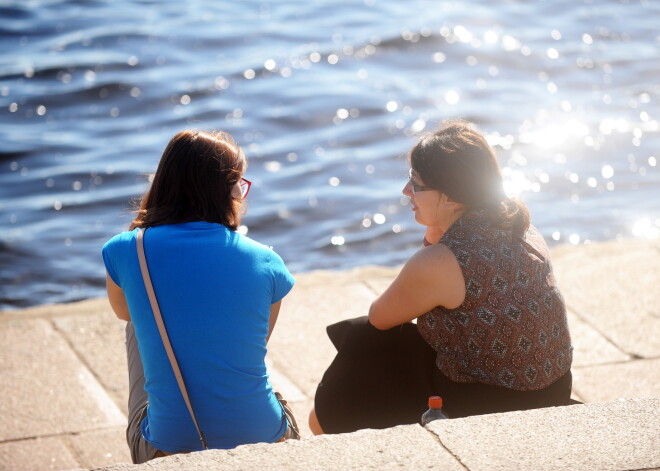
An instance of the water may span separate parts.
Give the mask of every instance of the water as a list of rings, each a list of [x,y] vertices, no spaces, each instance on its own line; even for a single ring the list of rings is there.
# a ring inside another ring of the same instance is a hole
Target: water
[[[169,138],[183,128],[222,129],[234,134],[250,159],[247,177],[254,182],[242,231],[277,250],[294,273],[315,269],[341,269],[366,264],[399,265],[418,247],[422,234],[401,191],[407,174],[405,155],[421,132],[434,129],[442,119],[460,117],[473,121],[496,147],[506,178],[507,190],[527,201],[535,223],[552,244],[660,236],[660,81],[660,1],[464,1],[460,2],[375,0],[253,1],[228,2],[147,0],[79,1],[51,0],[0,1],[0,308],[8,309],[104,295],[104,274],[100,246],[130,223],[131,200],[142,194]]]

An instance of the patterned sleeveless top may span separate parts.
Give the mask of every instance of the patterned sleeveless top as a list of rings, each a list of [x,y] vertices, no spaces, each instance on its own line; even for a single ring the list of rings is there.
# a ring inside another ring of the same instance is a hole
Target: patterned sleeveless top
[[[572,348],[567,323],[565,305],[552,271],[547,245],[538,230],[531,225],[524,238],[513,236],[510,231],[492,226],[484,216],[483,211],[472,211],[465,214],[449,228],[440,242],[448,247],[456,257],[462,270],[466,285],[466,298],[457,309],[447,309],[439,306],[419,318],[417,322],[418,331],[428,344],[437,351],[436,366],[450,379],[457,382],[478,382],[522,391],[542,389],[550,385],[569,370],[572,360]]]

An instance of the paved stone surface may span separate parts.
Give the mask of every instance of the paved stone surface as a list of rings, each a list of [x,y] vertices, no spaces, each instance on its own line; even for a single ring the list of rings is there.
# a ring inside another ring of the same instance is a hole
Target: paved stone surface
[[[597,402],[613,400],[621,398],[629,398],[655,396],[660,396],[660,358],[631,361],[613,364],[577,367],[573,369],[574,385],[581,399],[588,402]]]
[[[309,397],[313,397],[319,380],[336,352],[325,332],[326,326],[343,319],[366,314],[375,294],[363,283],[351,276],[344,278],[337,273],[327,272],[318,272],[298,277],[298,281],[290,295],[285,298],[277,325],[269,343],[269,358],[276,369],[287,372],[290,379]]]
[[[126,419],[95,378],[74,353],[67,343],[52,327],[49,321],[42,319],[11,320],[0,325],[0,343],[2,347],[0,366],[4,384],[13,386],[0,388],[0,437],[1,441],[91,430],[103,427],[122,425]]]
[[[451,450],[466,468],[473,471],[514,470],[522,471],[555,470],[629,470],[646,469],[660,466],[660,398],[648,398],[555,408],[540,409],[532,411],[488,415],[457,420],[444,420],[432,422],[428,427],[437,435],[444,446]]]
[[[104,430],[83,433],[72,436],[69,439],[71,447],[79,461],[81,466],[92,468],[114,464],[120,462],[130,463],[131,459],[129,450],[126,444],[125,433],[125,425],[122,426]]]
[[[106,300],[96,311],[96,315],[78,314],[53,319],[54,324],[58,331],[62,333],[77,354],[92,372],[123,413],[127,414],[128,386],[127,361],[126,356],[124,328],[126,323],[118,321]]]
[[[585,245],[576,250],[572,247],[560,247],[553,252],[553,260],[559,284],[567,301],[569,308],[616,345],[624,352],[646,358],[660,357],[660,273],[658,262],[660,255],[660,241],[636,240],[632,241]]]
[[[609,340],[572,312],[568,310],[568,322],[574,349],[573,356],[573,366],[593,365],[602,363],[623,362],[631,359],[631,356],[622,351]]]
[[[10,442],[0,443],[0,470],[5,471],[26,471],[59,470],[78,467],[80,463],[76,459],[71,451],[62,440],[55,438],[36,438],[32,439]]]
[[[542,447],[543,432],[537,424],[548,422],[548,430],[566,437],[558,442],[572,453],[584,446],[582,456],[573,457],[575,469],[627,469],[660,467],[653,455],[643,462],[608,443],[613,440],[630,445],[636,454],[648,444],[648,424],[658,420],[648,409],[658,409],[657,402],[615,402],[604,405],[590,404],[585,409],[555,408],[559,415],[514,415],[510,418],[490,416],[449,421],[455,433],[441,438],[444,445],[455,442],[450,454],[431,433],[417,426],[313,439],[306,423],[317,383],[336,352],[326,336],[325,326],[346,318],[366,314],[372,300],[395,278],[399,268],[365,267],[341,272],[321,271],[297,275],[298,283],[286,300],[270,343],[268,359],[272,383],[289,400],[306,439],[301,442],[247,447],[165,458],[146,465],[145,469],[221,469],[226,461],[241,469],[363,469],[373,462],[380,468],[420,469],[406,464],[411,448],[435,443],[430,464],[451,469],[458,463],[451,454],[461,457],[461,469],[482,469],[492,460],[498,466],[518,460],[508,469],[546,469],[544,462],[560,463],[560,452]],[[3,378],[0,388],[0,470],[93,468],[130,460],[124,440],[127,380],[122,321],[116,320],[105,299],[0,312],[0,372]],[[658,327],[660,319],[660,241],[627,241],[553,249],[555,271],[569,308],[569,319],[574,345],[574,396],[591,403],[622,398],[660,397],[660,357]],[[478,460],[489,436],[511,441],[508,451]],[[468,446],[471,427],[475,430],[473,449]],[[587,460],[587,456],[600,453],[607,458]],[[525,457],[537,449],[537,461]],[[621,437],[616,428],[619,419],[623,425]],[[589,414],[609,416],[596,419]],[[133,469],[129,464],[116,469]],[[565,420],[573,426],[562,428]]]
[[[359,269],[341,272],[317,271],[298,276],[296,286],[284,301],[280,317],[275,330],[269,342],[268,362],[270,367],[271,380],[275,389],[281,392],[289,402],[296,415],[303,437],[312,437],[308,426],[307,418],[312,407],[316,387],[323,373],[334,357],[336,352],[326,334],[326,326],[339,320],[367,314],[369,306],[375,295],[373,289],[367,284],[367,280],[391,279],[396,272],[391,268],[365,267]]]

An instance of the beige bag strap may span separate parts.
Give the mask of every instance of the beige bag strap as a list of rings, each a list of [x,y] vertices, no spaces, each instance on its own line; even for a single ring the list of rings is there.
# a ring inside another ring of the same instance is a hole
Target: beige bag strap
[[[204,449],[208,449],[207,443],[198,423],[188,395],[186,387],[169,339],[162,317],[150,277],[144,249],[144,233],[147,229],[139,228],[137,236],[137,251],[141,272],[152,309],[160,335],[179,387],[182,395],[202,443]]]

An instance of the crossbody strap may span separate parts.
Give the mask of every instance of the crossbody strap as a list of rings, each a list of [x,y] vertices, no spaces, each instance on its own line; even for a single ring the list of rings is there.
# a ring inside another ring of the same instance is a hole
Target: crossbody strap
[[[137,253],[142,276],[160,335],[179,387],[204,449],[208,449],[207,443],[196,418],[178,363],[175,356],[164,324],[150,276],[146,259],[144,248],[144,235],[145,229],[139,228],[137,236]]]

